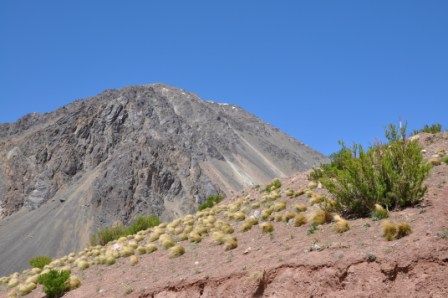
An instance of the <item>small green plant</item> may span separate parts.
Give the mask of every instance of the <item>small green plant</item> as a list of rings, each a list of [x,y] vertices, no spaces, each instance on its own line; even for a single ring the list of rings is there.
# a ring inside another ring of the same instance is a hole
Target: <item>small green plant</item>
[[[50,270],[49,272],[44,274],[40,275],[38,279],[38,283],[43,285],[44,292],[46,293],[47,297],[51,298],[60,297],[67,291],[69,287],[67,283],[70,277],[70,273],[68,271],[64,271]]]
[[[122,237],[135,234],[140,231],[145,230],[149,228],[154,227],[160,224],[160,220],[157,216],[151,215],[140,215],[133,220],[127,227],[121,224],[115,225],[101,229],[91,236],[90,243],[91,241],[91,245],[104,245],[111,241],[116,240]]]
[[[36,256],[29,260],[29,263],[31,267],[36,268],[43,269],[45,265],[46,265],[50,264],[52,260],[50,257],[46,256]]]
[[[318,229],[318,224],[314,223],[311,223],[307,231],[307,235],[310,235],[315,233],[319,228]]]
[[[206,199],[206,201],[199,205],[198,210],[203,210],[207,208],[210,208],[217,204],[223,200],[223,196],[222,196],[218,194],[210,196]]]
[[[442,161],[446,164],[448,164],[448,155],[444,157],[443,157]]]
[[[264,190],[266,192],[268,192],[281,188],[282,185],[280,180],[278,179],[274,179],[271,183],[266,186]]]
[[[149,228],[154,227],[160,224],[160,220],[157,216],[151,215],[147,216],[139,216],[134,219],[131,223],[127,229],[127,233],[130,234],[135,234],[140,231],[145,230]]]
[[[413,135],[424,132],[433,134],[438,133],[442,131],[442,125],[438,123],[437,123],[429,125],[427,123],[423,128],[418,130],[414,130]]]

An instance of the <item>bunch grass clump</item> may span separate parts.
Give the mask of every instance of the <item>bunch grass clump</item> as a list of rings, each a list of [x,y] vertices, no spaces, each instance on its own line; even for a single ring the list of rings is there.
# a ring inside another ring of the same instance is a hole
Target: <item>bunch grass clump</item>
[[[439,123],[435,123],[430,125],[426,124],[423,128],[416,130],[414,130],[413,135],[415,135],[419,133],[425,132],[426,133],[434,134],[439,133],[442,131],[442,125]]]
[[[339,233],[343,233],[349,230],[350,229],[348,221],[344,219],[338,215],[335,215],[334,217],[335,223],[334,227],[336,232]]]
[[[296,204],[295,206],[294,204],[294,209],[298,212],[305,212],[307,210],[307,206],[304,204]]]
[[[264,222],[260,224],[260,227],[263,233],[267,233],[265,234],[272,233],[274,231],[274,227],[272,223],[268,222]]]
[[[17,290],[20,296],[24,296],[32,292],[36,287],[36,283],[32,282],[26,282],[26,283],[18,285]]]
[[[311,222],[316,225],[321,225],[330,222],[332,218],[331,213],[328,212],[328,211],[321,209],[319,209],[315,211],[311,218]]]
[[[235,249],[238,245],[236,237],[230,235],[226,235],[224,241],[224,246],[226,251],[230,250]]]
[[[332,162],[315,171],[314,175],[335,198],[335,207],[338,212],[351,216],[362,217],[369,216],[375,208],[375,204],[379,204],[390,210],[396,208],[402,208],[414,205],[421,201],[426,189],[423,183],[430,169],[430,165],[424,160],[421,147],[416,140],[410,140],[406,138],[406,125],[399,128],[391,124],[385,132],[388,143],[371,145],[366,151],[361,145],[354,145],[351,149],[342,144],[341,150],[331,156]]]
[[[169,248],[169,253],[170,257],[175,258],[173,257],[178,257],[184,254],[185,252],[185,251],[184,247],[178,244]]]
[[[52,260],[50,257],[46,256],[38,256],[31,258],[29,261],[30,266],[34,268],[36,268],[43,269],[44,267],[52,262]]]
[[[382,224],[383,236],[385,239],[389,241],[399,239],[408,235],[412,232],[412,228],[411,227],[408,223],[404,222],[402,222],[396,223],[389,220],[385,220]]]
[[[379,220],[384,219],[389,217],[389,213],[387,209],[383,208],[381,205],[377,204],[375,204],[374,209],[372,212],[372,219],[377,220]]]
[[[151,215],[146,216],[142,215],[137,217],[131,222],[129,226],[118,224],[98,230],[95,234],[92,235],[90,241],[91,245],[104,245],[112,241],[138,233],[140,231],[146,230],[152,227],[158,226],[160,224],[160,220],[157,216]]]
[[[212,238],[214,242],[220,245],[224,244],[225,240],[225,238],[226,234],[221,231],[214,231],[211,235]]]
[[[295,227],[299,227],[307,223],[307,219],[305,215],[303,214],[299,214],[294,217],[294,225]]]
[[[204,210],[208,208],[212,208],[213,206],[217,204],[223,200],[223,196],[219,194],[215,194],[217,195],[214,195],[207,197],[206,201],[199,205],[198,209],[199,211]]]
[[[245,232],[250,230],[254,225],[258,224],[258,220],[256,218],[250,217],[244,222],[241,228],[242,231]]]

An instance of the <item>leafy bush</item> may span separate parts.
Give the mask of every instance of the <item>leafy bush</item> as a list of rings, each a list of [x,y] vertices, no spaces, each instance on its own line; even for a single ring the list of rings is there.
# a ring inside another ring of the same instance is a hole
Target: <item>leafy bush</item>
[[[351,148],[346,147],[343,143],[340,151],[332,155],[332,162],[322,167],[315,176],[320,176],[319,180],[322,184],[335,198],[335,209],[348,215],[361,216],[369,216],[374,209],[376,203],[389,209],[411,206],[419,202],[426,190],[423,182],[431,167],[424,161],[420,145],[415,141],[406,140],[406,125],[399,129],[393,125],[389,125],[385,132],[388,144],[377,144],[370,147],[366,150],[360,145],[355,145]]]
[[[272,182],[265,187],[265,192],[268,192],[281,188],[282,185],[280,180],[278,179],[274,179]]]
[[[442,131],[442,125],[438,123],[434,123],[436,124],[428,125],[426,124],[423,128],[418,130],[414,130],[413,135],[414,133],[414,135],[422,132],[429,133],[433,134],[438,133]]]
[[[38,283],[43,285],[44,292],[46,293],[49,298],[57,297],[61,297],[68,289],[67,282],[71,274],[67,271],[63,271],[51,270],[47,273],[43,274],[38,277]]]
[[[52,260],[50,257],[46,256],[36,256],[29,260],[30,267],[43,269],[45,265],[46,265],[50,264]]]
[[[91,236],[90,241],[92,245],[104,245],[111,241],[119,239],[121,237],[135,234],[140,231],[156,226],[160,224],[160,219],[156,216],[152,215],[146,216],[137,216],[127,227],[121,224],[108,227],[101,229]]]
[[[217,204],[223,200],[223,196],[217,194],[215,195],[209,196],[206,200],[206,201],[199,205],[198,210],[204,210],[204,209],[213,207],[216,203]]]

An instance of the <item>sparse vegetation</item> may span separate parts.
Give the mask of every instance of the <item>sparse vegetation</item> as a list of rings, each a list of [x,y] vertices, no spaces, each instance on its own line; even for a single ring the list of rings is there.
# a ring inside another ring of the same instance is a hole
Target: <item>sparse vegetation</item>
[[[347,220],[344,219],[338,215],[335,215],[334,218],[335,222],[335,226],[334,227],[336,232],[341,233],[343,233],[349,230],[350,228]]]
[[[217,204],[223,200],[223,196],[222,196],[218,194],[210,196],[206,199],[206,201],[199,205],[198,210],[200,211],[205,209],[210,208]]]
[[[50,257],[46,256],[36,256],[29,260],[30,267],[42,269],[45,268],[43,267],[51,263],[52,259]]]
[[[69,286],[67,283],[70,277],[70,273],[66,271],[49,270],[49,272],[44,274],[40,275],[38,279],[38,283],[43,285],[43,289],[47,296],[47,297],[51,298],[60,297],[68,290]]]
[[[424,133],[429,133],[433,134],[438,133],[442,131],[442,125],[438,123],[436,123],[429,125],[427,124],[422,128],[418,130],[414,130],[413,135],[415,135],[419,133],[426,132]]]
[[[443,239],[448,239],[448,228],[443,228],[438,234],[439,237]]]
[[[307,220],[305,215],[303,214],[299,214],[294,217],[294,226],[298,227],[303,225],[306,224]]]
[[[294,209],[298,212],[305,212],[307,210],[307,206],[304,204],[296,204],[294,207]]]
[[[383,236],[388,241],[399,239],[408,235],[412,232],[411,226],[407,223],[405,222],[395,223],[391,221],[387,220],[386,220],[382,222]]]
[[[384,208],[380,205],[379,204],[375,204],[374,211],[373,209],[372,214],[371,216],[373,220],[379,220],[384,219],[389,217],[389,212]]]
[[[226,251],[229,250],[231,250],[237,247],[238,246],[236,237],[228,235],[226,235],[224,241],[224,246]]]
[[[281,188],[282,185],[280,180],[278,179],[274,179],[270,184],[266,185],[266,186],[264,190],[266,192],[270,192],[278,189]]]
[[[341,150],[331,156],[332,160],[331,164],[323,165],[321,169],[316,169],[312,175],[320,181],[336,199],[335,209],[348,215],[361,217],[370,215],[374,210],[375,204],[380,204],[388,209],[401,208],[414,205],[420,201],[426,190],[423,182],[431,167],[424,161],[420,146],[416,141],[406,140],[406,126],[399,128],[391,124],[385,133],[388,140],[388,144],[377,144],[370,147],[366,150],[360,145],[355,145],[351,149],[342,144]]]
[[[273,223],[265,222],[261,224],[260,225],[260,226],[262,230],[263,233],[272,233],[274,230],[274,226],[271,224]]]
[[[311,220],[313,224],[317,225],[321,225],[331,221],[331,214],[328,212],[322,209],[317,209],[312,216]]]
[[[101,229],[93,235],[91,237],[91,245],[105,245],[111,241],[116,240],[122,237],[135,234],[140,231],[145,230],[149,228],[154,227],[160,224],[160,219],[156,216],[153,215],[145,216],[142,215],[137,217],[131,222],[129,226],[125,226],[121,224],[115,225]]]
[[[448,155],[444,157],[443,157],[442,161],[446,164],[448,164]]]
[[[170,248],[169,247],[169,251],[170,257],[177,257],[183,255],[185,252],[185,248],[180,245],[175,245]]]
[[[313,234],[319,229],[317,223],[316,225],[313,221],[313,223],[311,223],[307,231],[307,235],[309,235]]]

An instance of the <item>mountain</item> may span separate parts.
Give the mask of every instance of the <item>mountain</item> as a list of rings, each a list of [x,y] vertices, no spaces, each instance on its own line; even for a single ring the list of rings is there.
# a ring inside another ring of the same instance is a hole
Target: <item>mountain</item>
[[[275,177],[286,177],[326,161],[325,157],[236,106],[205,101],[193,94],[161,84],[156,84],[106,91],[94,97],[74,102],[51,113],[27,115],[15,123],[0,125],[0,217],[0,274],[24,267],[30,257],[41,254],[57,256],[82,248],[88,243],[91,232],[101,227],[117,222],[128,223],[136,214],[156,214],[167,220],[193,211],[209,194],[222,193],[229,196],[249,186],[265,183]]]

